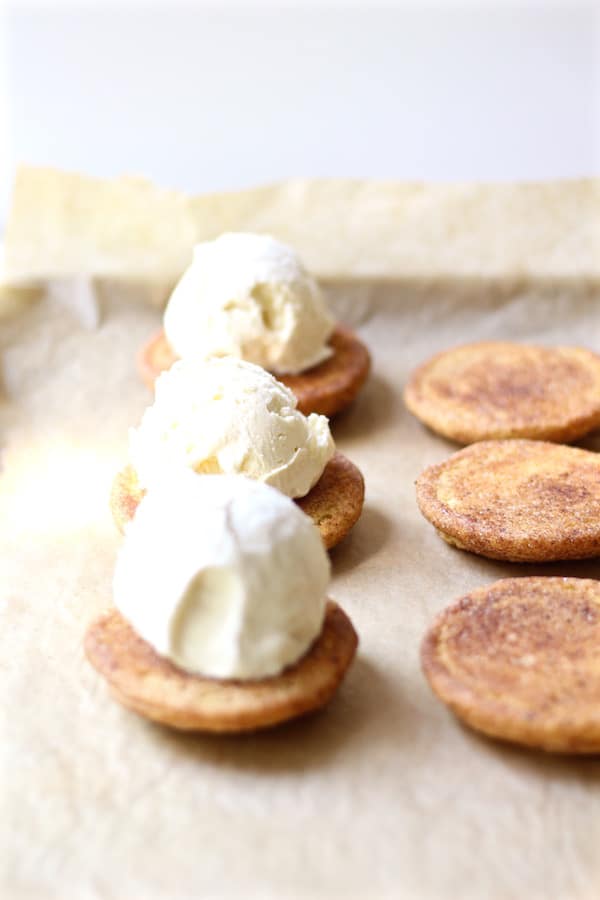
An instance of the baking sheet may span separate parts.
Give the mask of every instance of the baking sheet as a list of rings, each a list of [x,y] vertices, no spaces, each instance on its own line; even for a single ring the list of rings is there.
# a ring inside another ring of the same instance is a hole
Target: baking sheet
[[[367,487],[365,512],[348,540],[334,551],[332,595],[351,615],[361,638],[359,655],[335,700],[325,712],[267,733],[239,738],[184,736],[143,721],[111,700],[105,683],[85,661],[81,641],[86,625],[110,602],[112,569],[119,539],[108,512],[108,485],[125,460],[128,426],[136,424],[150,398],[135,373],[134,356],[141,343],[159,326],[159,314],[148,306],[102,291],[98,325],[57,292],[0,323],[0,351],[2,362],[0,512],[1,655],[0,710],[2,896],[13,898],[152,900],[160,898],[464,898],[593,898],[600,889],[600,761],[593,759],[560,759],[501,746],[465,730],[432,696],[419,670],[418,643],[436,611],[464,592],[504,576],[541,572],[599,576],[598,562],[540,567],[509,565],[483,560],[447,546],[417,511],[413,482],[423,467],[446,457],[455,447],[425,430],[403,408],[400,390],[411,368],[434,351],[471,338],[510,338],[582,343],[599,350],[597,290],[571,280],[530,284],[522,289],[495,281],[458,279],[444,283],[339,284],[331,289],[333,307],[360,322],[358,330],[373,352],[374,372],[355,406],[332,424],[339,447],[364,471]],[[594,437],[585,444],[600,450]]]

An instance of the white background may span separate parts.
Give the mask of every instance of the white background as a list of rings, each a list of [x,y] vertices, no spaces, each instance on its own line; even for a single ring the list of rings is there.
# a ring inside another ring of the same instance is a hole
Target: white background
[[[197,191],[235,188],[297,175],[364,176],[405,179],[527,179],[590,174],[600,171],[600,29],[597,3],[482,3],[294,4],[148,2],[44,4],[6,0],[0,30],[3,65],[0,225],[4,216],[15,162],[21,160],[104,175],[134,172],[149,175],[162,184]]]

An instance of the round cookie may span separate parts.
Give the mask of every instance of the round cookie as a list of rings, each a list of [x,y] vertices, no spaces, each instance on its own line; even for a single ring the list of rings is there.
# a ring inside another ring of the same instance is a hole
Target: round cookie
[[[88,660],[107,680],[115,697],[125,706],[150,719],[178,729],[223,733],[239,733],[270,727],[321,708],[332,698],[355,654],[358,638],[350,620],[339,606],[329,600],[321,634],[306,654],[295,664],[274,677],[255,681],[225,680],[206,678],[187,673],[156,653],[132,628],[116,609],[108,611],[89,627],[85,637],[84,648]]]
[[[359,469],[341,453],[336,452],[326,466],[320,479],[306,496],[295,501],[306,514],[311,517],[319,530],[326,548],[330,549],[339,543],[349,532],[360,516],[364,501],[364,479]],[[114,520],[119,530],[123,532],[126,523],[132,519],[136,509],[146,491],[139,486],[135,471],[131,466],[127,466],[117,474],[112,486],[110,504]]]
[[[517,562],[538,562],[596,557],[600,555],[600,455],[580,449],[544,442],[520,440],[478,442],[459,451],[442,463],[427,468],[416,481],[417,501],[422,513],[448,542],[458,547],[486,557]]]
[[[337,325],[328,342],[334,353],[326,360],[303,373],[295,375],[276,375],[278,380],[292,390],[298,401],[298,409],[306,415],[315,412],[331,417],[349,405],[355,398],[366,379],[370,369],[370,357],[367,348],[350,329]],[[177,360],[162,330],[142,348],[138,358],[138,366],[144,382],[152,389],[159,374],[168,369]]]
[[[404,397],[407,408],[425,424],[445,437],[462,444],[491,439],[524,438],[562,442],[571,442],[600,426],[600,356],[586,349],[574,347],[545,347],[505,342],[481,342],[458,347],[437,355],[416,369],[405,388]]]
[[[424,638],[421,649],[422,668],[433,691],[460,719],[473,728],[493,737],[550,751],[565,753],[598,753],[600,749],[600,583],[590,579],[546,577],[525,577],[501,580],[487,587],[476,590],[457,601],[438,616]]]

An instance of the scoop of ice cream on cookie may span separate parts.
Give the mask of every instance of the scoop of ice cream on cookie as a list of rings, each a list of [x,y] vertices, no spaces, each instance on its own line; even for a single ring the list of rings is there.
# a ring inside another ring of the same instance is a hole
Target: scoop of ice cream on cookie
[[[130,459],[141,487],[148,489],[162,481],[173,470],[188,468],[202,474],[241,474],[275,487],[290,497],[301,497],[307,494],[320,478],[335,449],[327,418],[317,414],[304,415],[297,410],[297,402],[293,393],[262,368],[232,357],[181,360],[157,380],[154,404],[147,409],[138,428],[130,432]]]
[[[249,233],[227,233],[214,240],[195,246],[193,261],[174,289],[164,314],[164,329],[168,343],[177,356],[184,358],[232,355],[252,362],[279,374],[297,374],[318,364],[330,356],[332,351],[326,344],[335,327],[317,283],[306,270],[293,249],[269,236]]]
[[[330,572],[329,560],[316,526],[289,498],[267,486],[239,476],[197,477],[184,469],[145,495],[128,529],[117,562],[114,579],[114,603],[131,625],[158,653],[190,672],[217,678],[265,679],[299,660],[322,631]]]

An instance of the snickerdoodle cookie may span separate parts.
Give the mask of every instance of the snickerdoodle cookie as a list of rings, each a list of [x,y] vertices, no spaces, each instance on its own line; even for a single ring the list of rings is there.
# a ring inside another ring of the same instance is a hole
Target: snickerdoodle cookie
[[[359,392],[369,373],[370,367],[370,355],[364,343],[348,328],[337,325],[327,343],[333,352],[326,360],[299,374],[278,374],[277,379],[291,389],[298,401],[298,410],[307,415],[313,412],[331,417],[351,404]],[[148,387],[153,388],[157,377],[172,366],[178,358],[170,347],[162,329],[142,349],[138,357],[138,364],[141,376]]]
[[[417,501],[423,515],[433,524],[444,539],[457,547],[487,557],[519,562],[537,562],[595,557],[600,555],[600,455],[589,451],[540,441],[508,440],[476,443],[456,453],[440,464],[428,467],[416,481]]]
[[[545,347],[506,342],[480,342],[454,348],[438,354],[417,369],[406,386],[404,396],[408,409],[431,429],[462,445],[490,439],[525,438],[563,442],[571,442],[600,426],[600,356],[586,349],[575,347]]]
[[[350,620],[339,606],[329,600],[321,634],[301,659],[276,676],[254,681],[224,680],[193,675],[160,656],[133,629],[116,609],[107,612],[88,627],[84,645],[87,658],[107,680],[114,695],[124,706],[150,719],[178,729],[225,733],[238,733],[266,728],[319,709],[331,699],[355,655],[358,639]]]
[[[473,728],[493,737],[550,751],[566,753],[598,753],[600,747],[600,582],[586,579],[553,577],[525,577],[505,579],[470,593],[440,613],[426,634],[421,649],[422,667],[433,691],[460,719]]]

